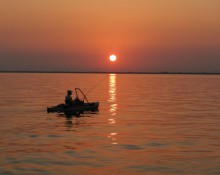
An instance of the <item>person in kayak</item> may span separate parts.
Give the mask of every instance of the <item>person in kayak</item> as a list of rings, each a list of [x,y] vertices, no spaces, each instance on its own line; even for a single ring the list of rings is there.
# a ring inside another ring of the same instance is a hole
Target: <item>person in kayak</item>
[[[66,97],[65,98],[65,104],[68,105],[77,105],[82,104],[84,103],[80,100],[78,96],[76,96],[76,97],[73,101],[71,94],[72,96],[72,90],[68,90],[67,93]]]
[[[70,105],[74,104],[73,103],[72,96],[71,97],[72,93],[72,90],[67,90],[67,94],[65,98],[65,104]]]

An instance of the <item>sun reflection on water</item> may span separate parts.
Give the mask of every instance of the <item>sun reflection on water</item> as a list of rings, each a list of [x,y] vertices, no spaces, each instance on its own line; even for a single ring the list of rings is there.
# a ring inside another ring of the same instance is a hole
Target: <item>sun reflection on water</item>
[[[117,105],[116,100],[117,102],[116,93],[116,74],[110,74],[109,77],[109,98],[108,102],[110,103],[109,109],[110,117],[108,120],[108,124],[112,126],[114,126],[116,124],[116,120],[115,118],[117,110]],[[118,144],[117,140],[116,139],[116,135],[119,133],[114,132],[110,132],[112,133],[109,133],[108,137],[111,138],[112,142],[112,144]]]

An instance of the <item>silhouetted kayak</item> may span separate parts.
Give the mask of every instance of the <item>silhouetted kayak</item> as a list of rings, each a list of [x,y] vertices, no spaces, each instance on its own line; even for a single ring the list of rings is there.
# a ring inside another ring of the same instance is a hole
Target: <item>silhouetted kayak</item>
[[[99,103],[100,102],[89,102],[91,103],[86,103],[78,105],[73,105],[69,106],[71,105],[62,104],[56,105],[58,106],[47,107],[47,112],[51,112],[66,113],[70,114],[72,113],[74,115],[83,114],[85,111],[94,112],[98,111]]]
[[[78,96],[78,91],[79,91],[83,94],[84,98],[83,97],[83,103],[82,101],[78,104],[69,105],[65,104],[60,104],[55,106],[47,107],[47,112],[49,113],[53,112],[64,113],[68,115],[70,115],[79,116],[79,115],[84,113],[85,112],[98,112],[99,102],[89,102],[85,95],[79,88],[75,88],[76,96]],[[88,102],[86,103],[84,103],[84,99]]]

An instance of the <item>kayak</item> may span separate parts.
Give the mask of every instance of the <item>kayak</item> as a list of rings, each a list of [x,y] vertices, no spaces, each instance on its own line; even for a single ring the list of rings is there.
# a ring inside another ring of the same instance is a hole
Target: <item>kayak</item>
[[[69,116],[73,115],[75,116],[79,116],[79,115],[84,113],[85,112],[98,112],[99,102],[89,102],[85,95],[79,88],[75,88],[76,97],[78,97],[78,93],[80,92],[83,96],[84,97],[82,101],[79,101],[79,103],[75,103],[70,105],[68,104],[62,104],[64,103],[55,106],[47,107],[47,112],[49,113],[53,112],[64,113]],[[84,102],[85,99],[88,102]]]
[[[47,106],[47,111],[48,113],[52,112],[65,113],[79,114],[83,114],[85,111],[94,112],[98,111],[99,103],[100,102],[89,102],[91,103],[86,103],[78,105],[72,105],[60,104],[56,106],[48,107]]]

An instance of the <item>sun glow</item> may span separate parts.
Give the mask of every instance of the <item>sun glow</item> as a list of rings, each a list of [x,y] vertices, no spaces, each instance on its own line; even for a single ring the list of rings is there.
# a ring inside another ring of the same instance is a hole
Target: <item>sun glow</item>
[[[116,55],[110,55],[109,60],[112,62],[116,61],[117,59]]]

